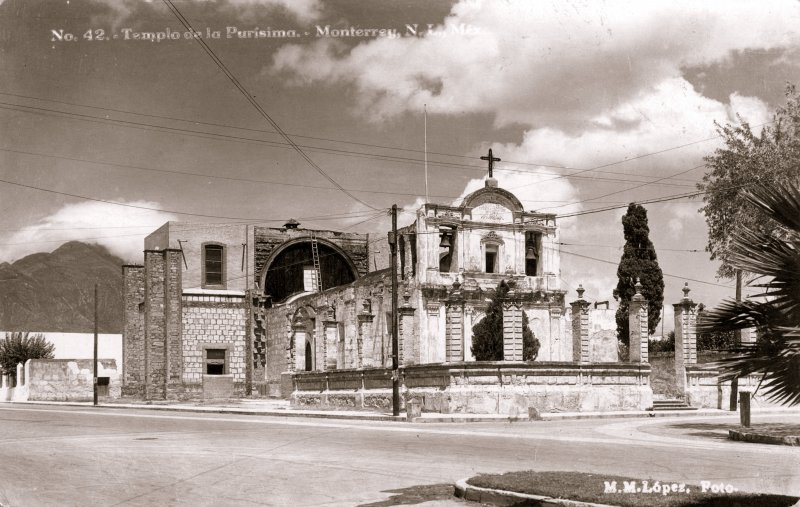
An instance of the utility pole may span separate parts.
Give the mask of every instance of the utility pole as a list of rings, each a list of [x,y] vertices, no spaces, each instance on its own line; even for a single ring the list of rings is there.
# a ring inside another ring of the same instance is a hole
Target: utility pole
[[[391,257],[391,290],[392,296],[391,309],[392,357],[392,396],[393,416],[399,416],[400,412],[399,385],[399,361],[398,352],[399,348],[398,339],[398,298],[397,275],[397,205],[393,204],[391,213],[392,215],[392,229],[389,234],[388,241],[390,247]]]
[[[731,386],[729,402],[729,411],[737,411],[738,391],[738,377],[731,378]],[[740,302],[742,298],[742,271],[738,268],[736,271],[736,289],[735,298],[737,302]],[[741,347],[741,330],[734,330],[734,343],[736,347]]]
[[[94,289],[94,329],[93,352],[93,405],[97,407],[98,401],[98,369],[97,365],[98,359],[98,284],[95,282]]]

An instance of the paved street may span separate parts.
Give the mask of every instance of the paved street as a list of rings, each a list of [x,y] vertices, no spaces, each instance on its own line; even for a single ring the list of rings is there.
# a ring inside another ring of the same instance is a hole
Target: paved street
[[[737,422],[734,417],[627,419],[508,423],[418,424],[167,412],[125,409],[14,405],[0,404],[0,503],[6,505],[353,505],[381,502],[393,497],[388,491],[445,483],[480,473],[529,469],[582,471],[609,474],[699,483],[703,480],[728,482],[741,490],[800,494],[800,452],[795,448],[731,442],[724,439],[724,429]],[[758,421],[798,421],[797,413],[753,417]]]

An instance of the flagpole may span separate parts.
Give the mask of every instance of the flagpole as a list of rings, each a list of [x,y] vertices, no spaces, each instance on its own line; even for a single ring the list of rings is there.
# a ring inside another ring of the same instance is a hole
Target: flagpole
[[[428,181],[428,171],[427,148],[427,106],[428,105],[424,104],[424,158],[425,180],[425,202],[428,203],[429,202]]]

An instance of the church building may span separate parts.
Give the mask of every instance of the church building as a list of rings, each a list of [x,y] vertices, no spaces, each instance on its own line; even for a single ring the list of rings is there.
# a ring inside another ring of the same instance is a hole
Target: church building
[[[123,393],[148,399],[211,398],[238,395],[282,396],[299,405],[387,408],[387,388],[391,388],[391,278],[386,265],[378,266],[373,250],[387,248],[385,236],[305,229],[291,220],[282,229],[248,225],[167,223],[145,239],[144,266],[124,266],[125,296]],[[427,410],[495,412],[506,410],[501,398],[509,396],[503,371],[513,367],[513,379],[529,379],[523,405],[534,404],[534,397],[548,406],[562,404],[598,409],[622,409],[649,403],[643,366],[619,364],[613,310],[588,311],[588,303],[581,298],[567,306],[560,277],[559,236],[555,215],[525,210],[521,202],[492,176],[492,164],[498,160],[489,151],[489,174],[484,186],[455,205],[426,203],[417,210],[415,222],[398,230],[399,359],[406,399],[419,398]],[[476,361],[472,352],[473,327],[484,318],[493,294],[502,280],[513,287],[503,304],[503,362]],[[620,379],[608,391],[633,390],[615,401],[605,402],[608,396],[586,395],[583,364],[617,363]],[[523,312],[541,347],[534,363],[523,361]],[[470,395],[457,385],[488,376],[500,379]],[[547,366],[567,369],[534,378],[525,371]],[[544,384],[565,384],[557,389],[530,387],[543,378]]]

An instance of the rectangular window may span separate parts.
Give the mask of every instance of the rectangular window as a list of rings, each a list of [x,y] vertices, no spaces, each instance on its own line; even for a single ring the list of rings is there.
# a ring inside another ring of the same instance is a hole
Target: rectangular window
[[[218,286],[223,285],[223,246],[219,245],[204,245],[204,281],[205,285],[214,285]]]
[[[226,359],[227,349],[206,349],[206,374],[211,375],[222,375],[226,373]]]
[[[485,261],[486,263],[485,269],[486,273],[493,273],[497,272],[497,266],[496,268],[497,258],[497,247],[493,245],[486,245]]]
[[[318,289],[317,270],[312,267],[303,267],[303,281],[304,291],[311,292],[317,291]]]

